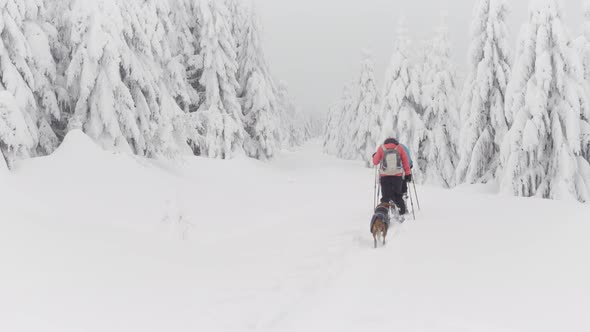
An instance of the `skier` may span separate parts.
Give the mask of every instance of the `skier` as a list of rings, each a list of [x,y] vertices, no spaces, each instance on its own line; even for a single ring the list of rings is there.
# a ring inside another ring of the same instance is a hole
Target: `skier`
[[[385,140],[383,145],[379,147],[377,151],[373,156],[373,163],[375,166],[380,165],[379,170],[380,180],[382,191],[381,203],[388,203],[392,200],[399,209],[400,215],[404,215],[408,212],[403,197],[403,183],[406,181],[411,182],[412,178],[410,163],[408,154],[402,145],[395,138],[389,138]]]

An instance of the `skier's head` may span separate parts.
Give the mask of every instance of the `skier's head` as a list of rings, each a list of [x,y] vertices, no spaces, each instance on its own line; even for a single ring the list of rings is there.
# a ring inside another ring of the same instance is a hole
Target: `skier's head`
[[[387,138],[384,142],[384,145],[391,144],[399,145],[399,141],[396,139],[392,137]]]

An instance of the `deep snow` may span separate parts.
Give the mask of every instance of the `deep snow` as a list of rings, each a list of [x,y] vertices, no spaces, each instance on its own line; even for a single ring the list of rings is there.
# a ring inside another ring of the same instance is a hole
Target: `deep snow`
[[[317,144],[311,144],[296,152],[285,152],[273,162],[264,163],[244,158],[227,161],[193,158],[175,164],[153,161],[102,151],[80,132],[73,132],[52,156],[18,162],[14,173],[0,182],[0,331],[101,331],[342,331],[589,331],[590,287],[589,206],[571,203],[489,195],[483,187],[462,187],[451,191],[419,186],[422,209],[417,219],[395,227],[385,248],[374,250],[368,228],[372,205],[373,173],[357,162],[346,162],[322,155]]]

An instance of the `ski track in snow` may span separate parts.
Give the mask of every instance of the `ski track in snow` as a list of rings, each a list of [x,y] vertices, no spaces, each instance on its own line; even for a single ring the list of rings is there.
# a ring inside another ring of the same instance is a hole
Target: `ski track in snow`
[[[80,136],[67,143],[53,156],[23,162],[0,189],[0,262],[0,331],[404,331],[589,331],[587,312],[590,307],[590,246],[587,240],[589,207],[580,204],[494,196],[464,187],[451,191],[418,186],[423,211],[417,212],[418,220],[395,225],[386,246],[375,250],[368,230],[373,196],[373,173],[357,162],[342,161],[323,155],[315,143],[266,163],[244,159],[225,161],[192,158],[177,166],[102,152]]]

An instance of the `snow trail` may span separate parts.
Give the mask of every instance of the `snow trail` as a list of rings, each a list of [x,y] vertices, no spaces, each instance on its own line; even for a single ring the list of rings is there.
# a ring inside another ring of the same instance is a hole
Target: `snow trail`
[[[178,166],[131,158],[91,149],[81,137],[69,141],[53,156],[22,162],[0,188],[0,201],[7,203],[0,210],[0,328],[4,331],[353,331],[586,331],[590,326],[585,314],[590,305],[589,245],[587,241],[589,207],[579,204],[488,195],[477,187],[462,187],[451,191],[418,186],[422,208],[417,220],[396,225],[386,247],[374,250],[369,232],[374,173],[359,162],[344,161],[323,155],[317,142],[296,151],[286,152],[270,163],[243,159],[228,161],[193,158]],[[84,161],[76,161],[80,149],[86,151]]]

